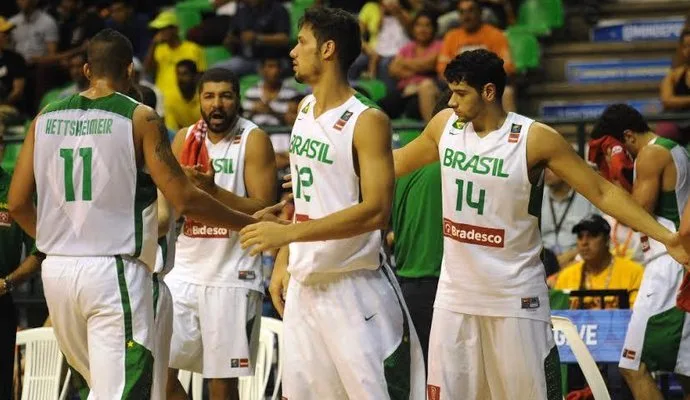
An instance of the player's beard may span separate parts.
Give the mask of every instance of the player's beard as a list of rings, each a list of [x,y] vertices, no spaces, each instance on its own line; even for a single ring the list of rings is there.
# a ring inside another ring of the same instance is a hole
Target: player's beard
[[[233,113],[229,114],[222,110],[213,110],[210,114],[206,114],[203,110],[199,110],[201,111],[201,115],[207,126],[209,131],[216,134],[223,134],[227,133],[234,124],[237,119],[237,113]],[[211,119],[222,119],[223,122],[219,123],[212,123]]]

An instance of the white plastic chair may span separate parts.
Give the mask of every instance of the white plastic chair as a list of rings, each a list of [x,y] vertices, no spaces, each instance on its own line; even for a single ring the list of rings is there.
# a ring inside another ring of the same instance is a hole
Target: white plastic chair
[[[278,351],[277,354],[277,368],[275,376],[274,389],[270,400],[278,400],[278,395],[282,380],[283,358],[283,322],[280,320],[268,317],[262,317],[261,326],[262,330],[267,330],[276,335]]]
[[[611,400],[603,378],[593,358],[579,334],[575,325],[567,318],[559,316],[552,316],[551,321],[553,326],[553,330],[561,331],[565,336],[570,347],[582,371],[595,399],[598,400]]]
[[[23,383],[21,400],[44,400],[66,399],[71,372],[67,373],[64,385],[60,386],[64,357],[60,350],[52,328],[47,327],[18,331],[16,342],[18,346],[25,346]]]
[[[254,376],[241,377],[239,380],[239,391],[241,400],[263,400],[268,381],[271,370],[271,360],[273,359],[274,347],[274,334],[267,330],[261,329],[260,334],[258,348],[254,366]]]

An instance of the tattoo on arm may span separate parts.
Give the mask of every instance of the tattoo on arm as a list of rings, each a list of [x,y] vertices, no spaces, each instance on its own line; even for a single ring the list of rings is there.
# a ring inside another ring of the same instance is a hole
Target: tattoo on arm
[[[157,126],[158,135],[156,147],[154,148],[155,155],[159,161],[163,162],[170,169],[173,178],[184,176],[184,173],[175,157],[174,157],[168,137],[167,130],[163,121],[155,112],[146,117],[146,122],[155,122]]]

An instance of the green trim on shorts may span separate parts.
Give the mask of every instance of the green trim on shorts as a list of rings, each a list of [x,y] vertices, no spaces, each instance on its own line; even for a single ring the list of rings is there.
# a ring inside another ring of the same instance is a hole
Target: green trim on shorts
[[[652,316],[647,322],[642,350],[641,361],[645,363],[649,371],[664,371],[673,372],[675,368],[679,351],[684,321],[686,313],[674,306],[666,311]]]
[[[387,385],[389,395],[391,400],[401,400],[410,398],[411,388],[411,356],[410,335],[409,320],[401,299],[385,267],[382,267],[384,274],[390,283],[398,301],[403,317],[403,332],[401,342],[394,352],[383,361],[384,367],[384,373]]]
[[[76,389],[81,400],[87,400],[90,392],[90,389],[85,379],[77,370],[70,366],[71,374],[71,382],[72,386]]]
[[[562,400],[563,398],[562,384],[560,363],[560,359],[557,347],[554,345],[544,360],[544,368],[547,400]]]
[[[129,399],[133,400],[146,399],[150,398],[151,394],[153,379],[153,356],[150,350],[146,348],[142,345],[134,341],[133,336],[131,307],[124,269],[124,264],[120,256],[115,256],[117,267],[118,282],[119,286],[124,317],[125,341],[125,383],[121,399]]]
[[[159,275],[155,272],[152,276],[153,290],[153,302],[154,322],[156,319],[157,313],[157,309],[159,297],[160,287],[158,276]]]

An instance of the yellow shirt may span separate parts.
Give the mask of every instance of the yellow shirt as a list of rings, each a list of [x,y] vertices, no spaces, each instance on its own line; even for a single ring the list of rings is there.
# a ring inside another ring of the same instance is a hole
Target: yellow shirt
[[[168,93],[177,89],[176,64],[180,61],[188,59],[196,63],[198,71],[206,71],[206,61],[204,52],[202,47],[192,42],[187,41],[183,41],[177,48],[173,49],[166,43],[158,44],[154,51],[154,58],[157,64],[156,78],[155,84],[162,93],[164,97],[168,96]]]
[[[380,4],[377,2],[368,2],[361,9],[358,17],[360,24],[364,26],[369,35],[367,43],[372,49],[375,48],[378,35],[381,26],[381,22],[383,15]]]
[[[164,120],[167,128],[173,131],[176,131],[184,127],[194,124],[201,118],[199,100],[197,92],[191,101],[187,101],[182,95],[176,85],[174,89],[164,96],[164,108],[165,106]]]
[[[632,308],[640,286],[644,270],[642,266],[634,261],[616,256],[614,256],[614,263],[596,275],[587,274],[586,278],[586,285],[581,285],[582,271],[584,261],[580,261],[565,268],[559,274],[554,288],[560,290],[566,289],[577,290],[582,287],[591,290],[616,289],[624,289],[629,291],[629,297],[630,307]],[[600,304],[600,298],[584,298],[584,309],[597,308],[602,308]],[[617,297],[607,296],[605,299],[606,304],[604,308],[618,308],[618,301]],[[571,298],[571,308],[579,308],[579,298]]]

